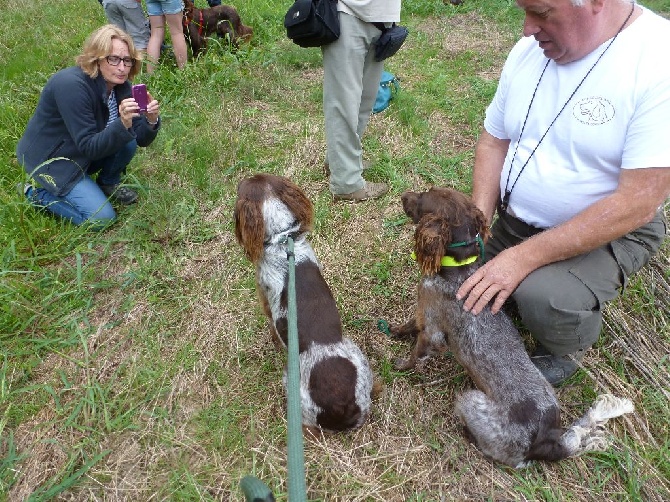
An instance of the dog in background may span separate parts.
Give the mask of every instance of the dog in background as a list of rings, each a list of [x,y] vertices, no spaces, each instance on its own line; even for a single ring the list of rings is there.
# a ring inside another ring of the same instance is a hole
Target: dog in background
[[[288,274],[287,237],[294,238],[295,286],[300,362],[300,381],[303,427],[313,432],[319,429],[330,432],[344,431],[360,427],[369,416],[373,386],[373,377],[367,358],[353,341],[343,336],[340,316],[333,296],[321,273],[321,267],[306,237],[313,225],[313,207],[311,202],[299,187],[286,178],[267,174],[257,174],[239,182],[234,212],[235,234],[247,257],[255,265],[257,291],[265,313],[270,320],[271,335],[277,344],[286,347],[288,342]]]
[[[487,457],[516,468],[524,467],[532,460],[556,461],[592,450],[604,449],[607,445],[602,426],[607,420],[633,411],[632,402],[607,394],[600,396],[586,414],[566,429],[562,429],[559,403],[552,387],[530,360],[520,335],[509,317],[502,312],[493,315],[488,307],[476,316],[466,311],[455,296],[460,285],[482,264],[484,241],[489,235],[484,216],[469,198],[457,191],[445,188],[433,188],[424,193],[404,192],[401,197],[404,211],[416,225],[414,253],[422,274],[418,290],[416,317],[404,325],[391,327],[391,333],[398,337],[416,337],[416,343],[409,358],[396,364],[399,369],[409,369],[432,354],[449,349],[471,377],[477,388],[465,392],[457,398],[455,408],[466,429],[466,433]]]
[[[207,38],[215,34],[224,39],[228,39],[233,46],[237,47],[240,40],[249,41],[253,34],[252,28],[243,24],[235,8],[228,5],[218,5],[214,7],[203,9],[196,8],[192,0],[184,0],[184,9],[183,14],[184,18],[183,27],[185,37],[191,48],[193,57],[197,58],[201,51],[205,50],[207,45]]]

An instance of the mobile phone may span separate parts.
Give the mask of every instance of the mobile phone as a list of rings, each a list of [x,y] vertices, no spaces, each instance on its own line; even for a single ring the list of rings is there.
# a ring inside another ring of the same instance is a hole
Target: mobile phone
[[[132,95],[135,100],[139,106],[140,113],[148,111],[147,110],[148,99],[146,86],[147,85],[143,84],[132,85]]]

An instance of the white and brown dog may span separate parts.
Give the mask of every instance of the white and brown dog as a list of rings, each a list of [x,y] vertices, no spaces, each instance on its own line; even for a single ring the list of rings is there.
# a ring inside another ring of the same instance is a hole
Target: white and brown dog
[[[256,267],[256,286],[263,308],[271,323],[270,329],[275,342],[286,347],[288,339],[288,275],[287,238],[292,237],[294,241],[295,269],[295,286],[300,362],[300,385],[303,427],[331,432],[344,431],[360,427],[369,416],[373,386],[373,377],[367,358],[356,344],[342,334],[341,319],[333,296],[321,273],[321,269],[313,250],[306,237],[313,224],[313,205],[299,187],[286,178],[268,174],[258,174],[241,181],[238,186],[234,217],[236,237],[250,260]]]

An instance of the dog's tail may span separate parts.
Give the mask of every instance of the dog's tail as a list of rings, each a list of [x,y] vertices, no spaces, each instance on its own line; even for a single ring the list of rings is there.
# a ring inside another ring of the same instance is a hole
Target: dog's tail
[[[534,434],[530,435],[532,431],[510,420],[510,410],[508,405],[502,405],[492,400],[481,391],[473,389],[460,395],[456,402],[456,411],[466,427],[466,431],[484,454],[488,457],[516,468],[526,467],[532,460],[557,461],[590,451],[607,449],[608,443],[603,425],[610,419],[634,411],[632,401],[607,394],[599,396],[586,414],[564,430],[560,425],[560,410],[557,403],[544,409]]]
[[[569,456],[575,456],[590,451],[605,450],[610,443],[605,436],[604,424],[609,420],[634,411],[634,405],[629,399],[616,397],[610,394],[604,394],[599,396],[584,416],[575,421],[561,436],[560,441],[564,446]]]
[[[541,430],[526,456],[526,460],[539,460],[556,461],[566,458],[576,456],[589,451],[603,451],[610,445],[605,433],[604,425],[608,420],[634,411],[634,406],[630,400],[616,397],[610,394],[603,394],[597,398],[586,414],[577,420],[565,430],[552,428],[546,431]]]

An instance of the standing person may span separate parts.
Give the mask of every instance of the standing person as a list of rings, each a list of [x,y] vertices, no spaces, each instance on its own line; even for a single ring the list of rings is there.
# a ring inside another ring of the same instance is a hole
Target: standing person
[[[400,20],[401,0],[339,0],[337,4],[341,32],[338,40],[322,47],[324,73],[323,100],[327,149],[326,158],[326,170],[330,178],[330,188],[335,200],[349,200],[357,202],[382,196],[389,190],[387,184],[367,182],[362,176],[363,167],[361,138],[366,128],[376,98],[384,62],[374,61],[375,43],[382,32],[372,23],[383,23],[388,26]]]
[[[150,35],[150,29],[142,7],[141,0],[102,0],[102,5],[104,9],[107,20],[128,33],[133,39],[135,47],[138,51],[146,52]]]
[[[170,33],[170,36],[177,66],[180,69],[184,67],[187,61],[187,48],[183,30],[183,4],[182,0],[146,0],[146,4],[150,22],[150,28],[151,32],[147,51],[149,59],[149,63],[147,69],[148,73],[152,73],[160,57],[161,47],[165,38],[165,26],[167,22]]]
[[[34,183],[21,186],[22,191],[32,204],[79,225],[88,222],[95,229],[103,228],[115,219],[116,214],[107,197],[125,205],[132,204],[137,200],[137,192],[120,184],[122,174],[135,154],[137,146],[148,146],[155,139],[159,126],[159,103],[150,96],[146,113],[140,114],[138,105],[131,95],[131,80],[139,71],[139,52],[135,49],[131,36],[112,24],[101,27],[91,34],[84,44],[83,51],[76,59],[77,65],[58,71],[46,82],[36,108],[16,149],[17,158]],[[96,181],[90,177],[97,173]]]
[[[660,246],[667,230],[661,209],[670,192],[670,65],[664,63],[670,43],[670,21],[626,0],[516,0],[525,13],[523,36],[508,56],[493,100],[486,112],[485,124],[476,148],[473,178],[473,199],[489,220],[497,209],[498,217],[487,245],[487,263],[466,280],[458,292],[465,309],[477,314],[490,300],[495,313],[510,296],[516,301],[522,321],[539,344],[531,358],[551,383],[557,385],[577,371],[579,361],[601,334],[603,305],[616,297],[631,275],[647,263]]]

